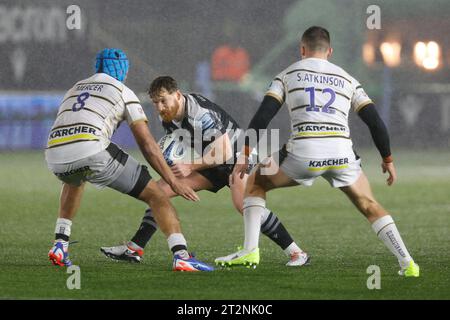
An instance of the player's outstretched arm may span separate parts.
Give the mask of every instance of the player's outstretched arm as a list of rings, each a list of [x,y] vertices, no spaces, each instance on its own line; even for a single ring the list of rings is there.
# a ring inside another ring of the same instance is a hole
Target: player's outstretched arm
[[[188,200],[197,201],[200,199],[193,189],[180,182],[175,176],[170,168],[165,161],[160,149],[149,129],[146,122],[142,121],[131,124],[131,130],[142,153],[148,162],[172,188],[174,192]]]
[[[382,165],[383,174],[387,172],[389,176],[386,183],[390,186],[395,182],[397,177],[390,148],[390,141],[388,132],[386,127],[384,123],[380,117],[373,103],[369,103],[369,104],[362,108],[358,113],[359,116],[368,127],[370,131],[373,140],[383,160]]]

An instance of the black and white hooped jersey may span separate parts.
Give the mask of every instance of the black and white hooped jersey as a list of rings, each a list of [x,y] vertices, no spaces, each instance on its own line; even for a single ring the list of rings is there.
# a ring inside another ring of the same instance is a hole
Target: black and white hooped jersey
[[[357,112],[366,105],[372,102],[365,92],[360,83],[341,68],[327,60],[315,58],[307,58],[294,63],[274,78],[266,94],[275,98],[282,103],[286,103],[291,119],[291,136],[287,146],[290,151],[302,157],[319,158],[325,158],[346,155],[353,153],[348,120],[350,110]]]
[[[199,154],[204,154],[205,150],[210,143],[214,141],[213,137],[217,138],[227,133],[232,144],[236,142],[241,131],[236,121],[225,111],[221,107],[199,94],[184,94],[185,102],[185,114],[183,119],[179,122],[174,121],[168,122],[161,121],[166,133],[171,133],[178,129],[183,129],[189,131],[190,141],[190,146],[196,150]]]
[[[130,125],[137,121],[148,121],[139,100],[132,90],[119,81],[104,73],[97,73],[89,78],[79,81],[66,93],[60,106],[54,123],[48,137],[46,152],[46,159],[52,163],[69,163],[90,156],[103,150],[107,147],[114,132],[122,121],[126,120]]]

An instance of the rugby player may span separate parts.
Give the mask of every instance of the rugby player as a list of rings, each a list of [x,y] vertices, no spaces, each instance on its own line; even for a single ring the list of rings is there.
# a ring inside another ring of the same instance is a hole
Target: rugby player
[[[140,164],[110,140],[117,127],[126,120],[146,160],[160,174],[170,187],[171,191],[189,200],[196,201],[200,199],[191,188],[175,177],[165,160],[147,125],[147,118],[137,96],[124,84],[129,68],[129,60],[121,49],[107,48],[96,54],[95,75],[78,82],[65,94],[49,136],[45,155],[48,167],[63,183],[60,199],[59,216],[56,222],[54,245],[47,254],[54,265],[71,266],[68,250],[72,221],[80,205],[86,180],[98,188],[108,187],[143,201],[153,208],[154,218],[166,236],[169,247],[173,254],[173,270],[178,271],[210,271],[214,269],[189,255],[176,212],[167,195],[150,176],[146,166]]]
[[[166,133],[171,133],[181,129],[186,130],[190,139],[188,145],[199,148],[198,153],[202,155],[202,160],[191,163],[175,163],[170,167],[177,178],[181,181],[195,190],[206,190],[216,193],[225,186],[229,186],[233,203],[238,212],[243,213],[242,204],[247,174],[241,179],[232,179],[232,172],[237,156],[238,149],[236,145],[238,135],[242,133],[236,121],[223,109],[200,94],[184,94],[179,90],[176,80],[169,76],[164,76],[154,79],[149,88],[149,96],[159,114]],[[111,247],[102,247],[101,251],[111,259],[139,262],[143,254],[143,250],[157,229],[157,224],[153,216],[153,207],[146,210],[139,229],[131,240],[127,244]],[[306,263],[306,257],[275,214],[269,210],[263,210],[259,223],[261,231],[278,245],[285,253],[289,257],[288,266],[299,266]],[[170,187],[165,180],[159,180],[158,185],[170,198],[177,195]]]
[[[396,181],[396,173],[391,152],[388,132],[372,101],[367,95],[359,82],[341,68],[328,61],[332,53],[329,31],[321,27],[313,26],[305,31],[301,39],[300,46],[301,60],[291,65],[274,78],[257,112],[249,124],[249,129],[264,129],[284,103],[288,109],[291,119],[291,137],[280,153],[279,167],[271,157],[248,178],[244,203],[245,240],[243,249],[228,256],[217,258],[216,263],[220,265],[259,264],[259,221],[266,208],[266,193],[273,189],[298,185],[311,186],[316,178],[322,176],[334,187],[343,191],[358,209],[368,220],[377,236],[396,257],[400,266],[399,274],[408,277],[419,277],[419,267],[413,260],[404,243],[391,216],[374,198],[367,178],[360,166],[360,157],[353,151],[348,122],[349,111],[355,111],[369,128],[374,142],[382,158],[381,166],[383,173],[388,173],[387,183],[389,187]],[[247,141],[241,158],[234,168],[233,176],[245,174],[252,145]],[[273,175],[263,175],[264,166],[277,166],[277,173]]]

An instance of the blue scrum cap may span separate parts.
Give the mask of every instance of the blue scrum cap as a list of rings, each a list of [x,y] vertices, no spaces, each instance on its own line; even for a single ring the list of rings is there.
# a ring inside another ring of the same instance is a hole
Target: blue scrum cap
[[[122,82],[124,81],[128,71],[129,67],[129,63],[128,59],[126,55],[122,50],[114,48],[105,48],[97,54],[96,59],[95,69],[96,73],[103,73],[107,74],[116,79]]]

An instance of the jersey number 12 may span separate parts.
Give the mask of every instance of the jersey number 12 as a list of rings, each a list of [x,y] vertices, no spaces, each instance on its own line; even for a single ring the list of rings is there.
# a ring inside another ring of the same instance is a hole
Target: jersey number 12
[[[315,87],[307,87],[304,91],[309,93],[310,100],[310,104],[309,105],[306,109],[307,112],[323,112],[331,114],[335,114],[335,109],[329,107],[334,103],[336,95],[334,91],[330,88],[326,88],[322,90],[323,93],[327,93],[330,94],[330,98],[328,102],[321,108],[315,105]]]

